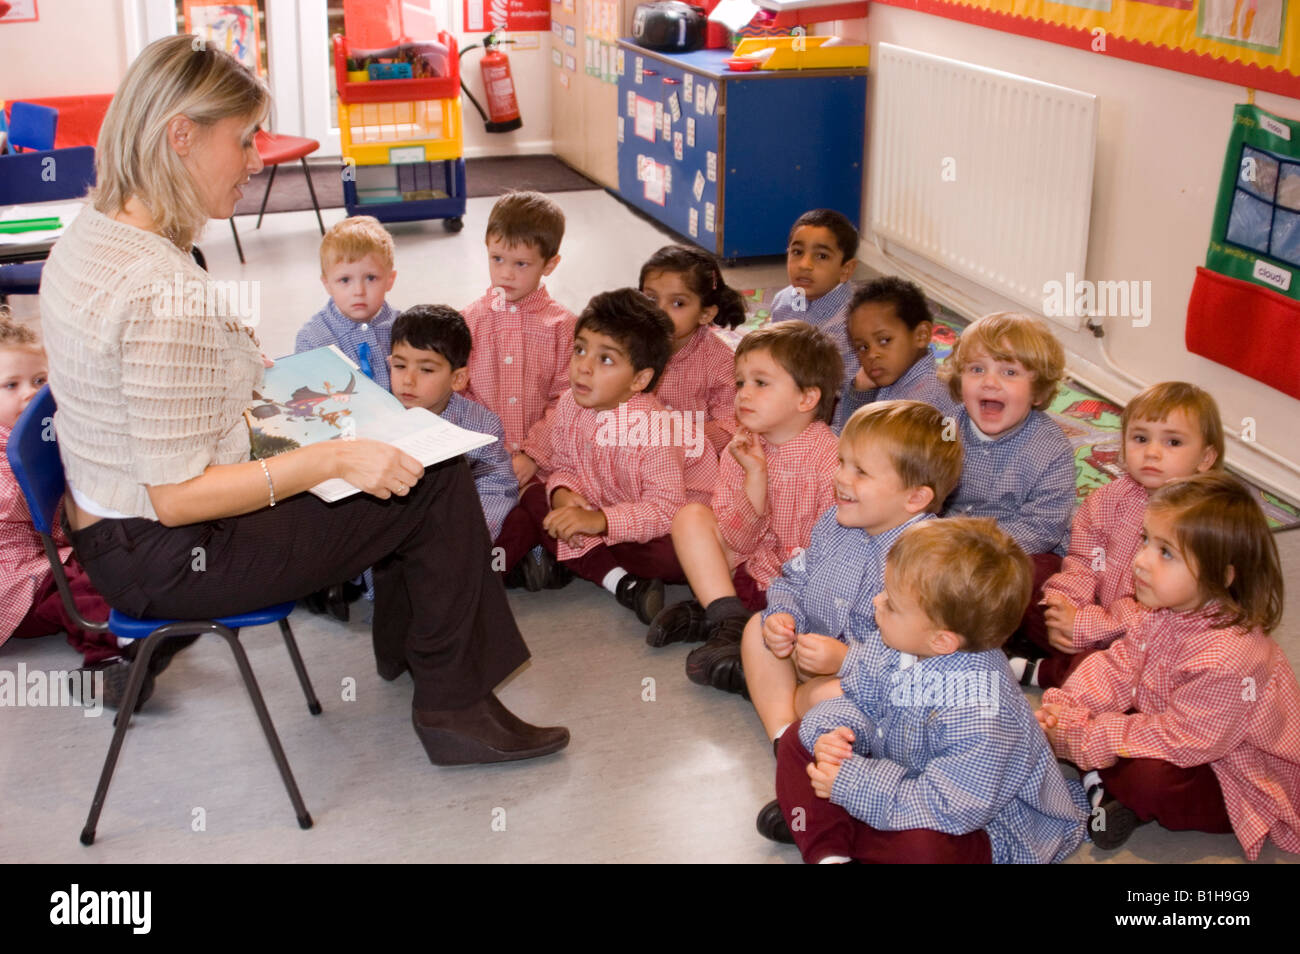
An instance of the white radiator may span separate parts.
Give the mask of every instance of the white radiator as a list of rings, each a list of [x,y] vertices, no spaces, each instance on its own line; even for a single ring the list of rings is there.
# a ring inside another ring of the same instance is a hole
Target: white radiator
[[[1085,273],[1097,124],[1097,99],[1094,95],[881,42],[874,60],[875,86],[870,165],[871,225],[876,234],[1041,314],[1047,282],[1065,283],[1069,274],[1081,280]],[[1078,318],[1057,318],[1077,329]]]

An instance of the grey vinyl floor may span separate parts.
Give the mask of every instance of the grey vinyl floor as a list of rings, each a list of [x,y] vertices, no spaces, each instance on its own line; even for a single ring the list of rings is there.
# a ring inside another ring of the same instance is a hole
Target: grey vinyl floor
[[[754,830],[755,813],[773,794],[773,758],[758,720],[744,700],[688,683],[682,668],[688,646],[648,649],[635,617],[592,584],[577,581],[563,591],[508,595],[533,656],[499,691],[506,703],[526,719],[571,728],[570,748],[547,759],[509,765],[442,769],[429,765],[409,724],[411,681],[383,682],[375,673],[363,602],[348,625],[297,611],[291,619],[325,712],[310,716],[276,628],[246,630],[244,642],[315,826],[300,831],[229,652],[210,636],[177,657],[145,709],[133,722],[92,848],[77,841],[112,730],[110,714],[88,718],[80,708],[0,707],[0,859],[11,862],[799,862],[796,850],[765,842]],[[294,332],[322,303],[314,216],[310,212],[270,215],[257,233],[251,217],[239,220],[249,264],[240,268],[226,223],[212,223],[202,243],[214,276],[260,281],[262,320],[258,331],[269,355],[291,351]],[[557,194],[569,220],[562,261],[549,285],[554,295],[576,311],[594,292],[635,282],[640,262],[671,238],[601,191]],[[398,278],[389,301],[400,308],[425,301],[464,305],[487,287],[482,231],[491,199],[472,199],[464,233],[448,236],[436,222],[395,226]],[[1109,854],[1086,845],[1069,860],[1076,863],[1242,862],[1234,837],[1167,832],[1152,824],[1139,830],[1124,849]],[[1278,535],[1289,588],[1286,618],[1276,635],[1295,667],[1300,660],[1300,538],[1299,531]],[[74,669],[79,659],[58,636],[0,646],[0,669]],[[745,288],[784,281],[780,263],[728,270],[728,279]],[[1297,861],[1269,844],[1259,862]],[[16,299],[17,311],[31,313],[33,299]]]

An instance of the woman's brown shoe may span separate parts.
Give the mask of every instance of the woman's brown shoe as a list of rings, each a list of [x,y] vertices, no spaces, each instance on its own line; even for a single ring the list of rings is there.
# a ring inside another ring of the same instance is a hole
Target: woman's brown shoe
[[[491,763],[534,758],[554,753],[567,746],[570,736],[566,727],[535,727],[514,715],[492,693],[472,705],[458,710],[412,710],[413,726],[431,762],[441,766]]]

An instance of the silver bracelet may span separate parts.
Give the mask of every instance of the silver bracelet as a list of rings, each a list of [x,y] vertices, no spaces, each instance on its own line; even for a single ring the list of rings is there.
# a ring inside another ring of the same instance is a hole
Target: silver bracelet
[[[269,506],[273,509],[276,505],[276,501],[273,483],[265,460],[259,459],[262,468],[266,479],[269,495]]]

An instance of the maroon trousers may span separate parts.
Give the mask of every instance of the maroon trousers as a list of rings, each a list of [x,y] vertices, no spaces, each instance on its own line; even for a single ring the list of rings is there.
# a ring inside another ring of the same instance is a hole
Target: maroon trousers
[[[599,585],[610,571],[620,567],[637,577],[662,580],[668,583],[686,583],[669,535],[644,543],[600,544],[578,558],[560,561],[577,575]],[[518,505],[508,514],[496,542],[504,551],[506,572],[536,546],[541,545],[553,556],[557,555],[557,542],[542,526],[550,508],[545,485],[533,482],[525,490]]]
[[[1039,685],[1044,688],[1059,687],[1087,653],[1068,654],[1052,647],[1049,641],[1044,616],[1044,607],[1040,605],[1043,584],[1060,569],[1063,560],[1057,554],[1031,554],[1033,569],[1033,586],[1030,601],[1016,634],[1026,639],[1038,649],[1042,658],[1039,664],[1037,674]]]
[[[66,632],[69,645],[82,654],[85,665],[91,665],[118,657],[120,653],[116,638],[111,633],[89,631],[79,628],[67,612],[51,574],[39,591],[31,608],[12,634],[13,638],[30,638],[48,635],[61,631]],[[107,620],[110,608],[95,589],[74,555],[65,565],[65,571],[77,610],[83,618],[92,622],[102,622]]]
[[[1107,794],[1134,811],[1143,822],[1156,820],[1164,828],[1175,831],[1189,830],[1213,833],[1231,833],[1233,829],[1227,812],[1221,787],[1210,763],[1184,768],[1156,759],[1121,759],[1112,767],[1098,770]]]
[[[785,818],[805,862],[815,863],[832,856],[846,857],[862,863],[883,864],[987,864],[992,862],[991,845],[987,833],[981,830],[962,835],[953,835],[927,829],[892,831],[877,830],[853,817],[843,808],[817,796],[805,768],[813,759],[798,737],[799,722],[794,722],[781,736],[777,759],[777,795]]]

